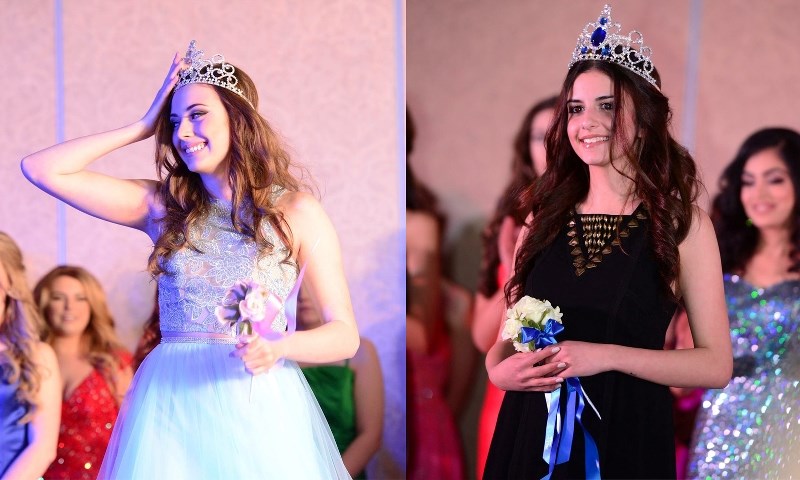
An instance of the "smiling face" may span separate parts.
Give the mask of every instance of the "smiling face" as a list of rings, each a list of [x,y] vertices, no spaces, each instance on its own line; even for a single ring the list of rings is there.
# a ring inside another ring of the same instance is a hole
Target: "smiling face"
[[[224,179],[227,175],[227,158],[230,147],[230,131],[228,113],[213,86],[199,83],[184,86],[175,92],[172,100],[170,120],[173,126],[172,143],[179,153],[180,157],[190,170],[201,175],[214,175]]]
[[[633,144],[636,134],[633,106],[629,96],[623,92],[622,118],[617,127],[624,134],[615,136],[614,125],[615,103],[614,86],[610,77],[597,70],[589,70],[579,75],[575,80],[570,97],[567,102],[568,119],[567,130],[571,146],[578,156],[589,166],[608,166],[612,158],[619,169],[623,166],[616,161],[625,159],[625,147]],[[613,144],[613,157],[609,146]]]
[[[792,223],[791,218],[795,204],[795,189],[788,169],[776,148],[770,148],[759,152],[751,156],[745,164],[742,176],[742,183],[740,198],[746,214],[751,220],[754,226],[760,229],[775,228],[790,228]]]
[[[91,308],[87,294],[83,284],[78,280],[70,276],[63,275],[54,279],[50,288],[50,295],[46,310],[46,319],[55,332],[57,336],[69,336],[82,335],[88,326],[91,316]]]

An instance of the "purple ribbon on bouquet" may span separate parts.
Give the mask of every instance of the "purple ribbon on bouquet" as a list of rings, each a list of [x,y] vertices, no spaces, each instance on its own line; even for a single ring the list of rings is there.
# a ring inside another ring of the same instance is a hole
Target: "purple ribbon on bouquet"
[[[567,396],[566,408],[560,430],[557,426],[558,419],[561,414],[561,388],[550,393],[550,401],[543,454],[543,458],[549,465],[549,472],[542,480],[549,480],[556,465],[563,464],[569,460],[571,451],[574,432],[575,422],[580,426],[584,437],[585,479],[600,479],[599,453],[596,444],[592,437],[582,424],[582,415],[587,401],[595,409],[582,387],[577,377],[570,377],[565,380]],[[522,327],[522,343],[534,341],[536,348],[544,348],[556,343],[555,336],[564,330],[563,324],[549,318],[542,330],[531,327]]]

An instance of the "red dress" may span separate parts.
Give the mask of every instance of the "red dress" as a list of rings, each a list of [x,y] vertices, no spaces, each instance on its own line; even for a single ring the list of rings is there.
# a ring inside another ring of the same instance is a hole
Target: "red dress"
[[[478,421],[477,438],[476,461],[477,479],[482,479],[484,469],[500,408],[502,404],[505,392],[487,380],[485,393]],[[502,263],[497,267],[497,278],[498,288],[503,288],[507,280],[507,273]],[[504,318],[498,318],[498,331],[500,326],[500,322],[504,322]]]
[[[442,334],[434,340],[431,352],[426,353],[409,351],[407,359],[411,375],[408,379],[410,391],[414,393],[410,406],[412,425],[410,430],[413,434],[408,443],[414,460],[408,475],[410,480],[461,480],[465,478],[464,461],[459,432],[452,413],[445,400],[445,390],[450,368],[450,345]]]
[[[56,459],[42,477],[47,480],[56,479],[96,479],[117,417],[119,407],[106,381],[98,370],[94,369],[62,404],[62,409]],[[124,353],[120,359],[122,366],[130,365],[131,356]]]

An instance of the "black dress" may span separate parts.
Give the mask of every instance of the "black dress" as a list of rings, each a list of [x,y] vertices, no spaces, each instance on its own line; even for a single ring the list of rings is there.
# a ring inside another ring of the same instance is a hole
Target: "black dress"
[[[561,308],[565,330],[556,338],[560,341],[571,340],[620,345],[658,350],[663,348],[667,328],[676,307],[661,287],[656,261],[648,234],[649,223],[645,209],[640,205],[632,215],[573,215],[551,245],[539,255],[525,285],[524,294],[547,301]],[[616,372],[605,372],[592,376],[580,378],[581,384],[602,416],[601,421],[588,405],[583,414],[583,424],[598,445],[601,478],[676,478],[671,395],[668,387]],[[544,393],[509,391],[504,397],[486,464],[484,479],[539,479],[548,473],[548,466],[542,458],[547,414]],[[576,422],[570,461],[556,467],[553,478],[584,478],[584,441]],[[562,387],[562,399],[567,396]]]

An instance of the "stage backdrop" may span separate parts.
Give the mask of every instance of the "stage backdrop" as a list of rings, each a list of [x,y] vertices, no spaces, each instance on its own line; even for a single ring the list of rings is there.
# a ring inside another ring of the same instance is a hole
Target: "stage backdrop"
[[[144,0],[71,2],[56,0],[17,2],[2,0],[0,11],[0,56],[6,64],[0,77],[3,111],[0,135],[0,229],[12,235],[24,250],[32,283],[60,262],[84,266],[102,280],[124,344],[133,349],[153,305],[155,285],[144,270],[152,244],[145,234],[103,222],[54,201],[28,183],[18,170],[22,156],[57,142],[132,123],[143,115],[161,84],[175,51],[183,53],[192,38],[206,54],[223,53],[228,61],[244,67],[259,87],[261,112],[283,134],[297,161],[309,168],[319,188],[321,200],[339,233],[355,310],[361,332],[377,344],[386,381],[386,422],[383,448],[370,470],[379,478],[403,477],[405,466],[404,266],[404,214],[400,207],[404,186],[402,138],[404,134],[403,5],[400,0],[361,1],[357,0],[287,0],[169,1]],[[94,165],[98,171],[130,178],[154,178],[152,139],[111,154]]]
[[[419,177],[436,192],[449,219],[447,237],[450,271],[459,282],[474,289],[480,260],[479,233],[492,211],[510,173],[513,138],[525,112],[536,101],[559,91],[578,36],[584,25],[597,19],[605,2],[612,4],[614,21],[621,23],[624,34],[637,28],[653,51],[652,58],[661,75],[664,93],[669,97],[674,113],[673,129],[677,140],[687,145],[697,161],[709,194],[716,194],[718,177],[746,136],[765,126],[786,126],[800,130],[800,99],[795,91],[800,81],[800,28],[800,4],[792,0],[751,1],[743,0],[673,0],[665,2],[634,0],[506,0],[501,2],[454,0],[408,0],[408,59],[407,98],[419,132],[410,161]],[[475,439],[467,438],[467,447],[473,447]],[[708,206],[707,195],[700,204]]]

